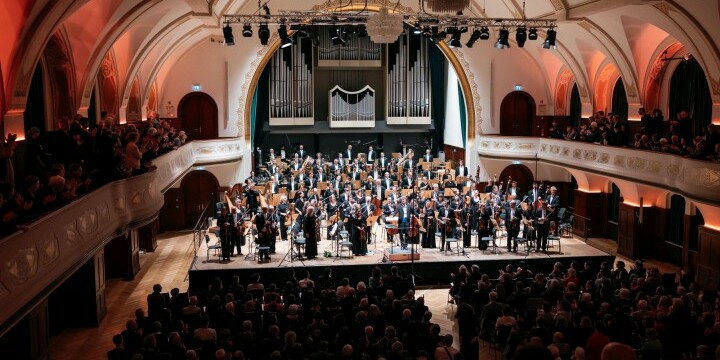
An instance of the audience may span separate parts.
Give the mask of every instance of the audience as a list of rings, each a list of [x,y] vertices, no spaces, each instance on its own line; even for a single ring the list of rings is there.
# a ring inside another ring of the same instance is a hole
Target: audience
[[[330,268],[314,279],[303,269],[301,281],[297,281],[293,269],[275,279],[263,279],[257,273],[245,280],[236,275],[227,288],[219,278],[211,282],[206,291],[188,296],[172,289],[170,302],[157,284],[148,298],[149,314],[162,314],[145,318],[143,309],[139,309],[124,331],[112,339],[115,347],[107,356],[132,356],[138,354],[150,359],[399,359],[484,359],[479,342],[494,343],[502,359],[597,359],[712,359],[715,352],[720,353],[720,298],[699,292],[695,284],[684,278],[677,284],[654,268],[646,268],[639,261],[628,271],[622,263],[616,268],[605,262],[597,268],[589,261],[582,265],[574,260],[567,269],[562,263],[555,263],[547,274],[529,271],[525,263],[498,271],[500,279],[492,280],[475,265],[455,293],[458,341],[450,334],[442,334],[423,298],[415,298],[412,283],[404,297],[396,298],[397,285],[404,289],[406,276],[394,266],[388,275],[375,267],[370,287],[361,279],[342,278],[336,286]],[[187,299],[182,308],[172,311],[173,299]]]
[[[0,159],[6,160],[0,166],[0,236],[6,236],[43,215],[64,205],[106,183],[146,172],[153,168],[149,163],[155,158],[183,145],[188,137],[182,131],[177,132],[166,121],[146,121],[137,126],[115,124],[111,117],[104,114],[97,126],[90,126],[88,119],[77,116],[72,119],[65,117],[57,121],[57,130],[43,134],[36,126],[27,130],[23,171],[16,174],[11,161],[15,146],[15,136],[11,135],[1,141]],[[14,177],[23,178],[20,186],[15,186]]]
[[[711,124],[701,130],[699,134],[695,134],[692,130],[693,123],[687,111],[682,111],[678,113],[676,118],[666,123],[661,110],[655,109],[651,115],[642,107],[638,112],[640,119],[640,131],[633,134],[631,139],[629,133],[630,129],[628,124],[617,115],[610,114],[606,116],[603,111],[599,111],[584,120],[577,127],[566,125],[564,132],[557,121],[553,121],[549,134],[550,138],[579,141],[613,146],[630,147],[635,149],[664,152],[697,160],[720,161],[720,132],[715,125]]]

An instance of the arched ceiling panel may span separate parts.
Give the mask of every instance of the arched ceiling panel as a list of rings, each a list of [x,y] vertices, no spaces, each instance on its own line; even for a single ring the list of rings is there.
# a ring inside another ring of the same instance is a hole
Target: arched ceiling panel
[[[0,5],[0,34],[3,34],[3,39],[0,43],[0,62],[6,66],[11,62],[12,57],[20,39],[20,35],[24,28],[27,24],[29,15],[36,1],[32,0],[18,0],[14,1],[3,1]],[[5,82],[8,79],[4,78]]]
[[[575,41],[575,47],[581,59],[581,63],[584,64],[586,73],[591,82],[590,85],[594,87],[594,80],[601,64],[606,60],[606,56],[592,44],[584,39],[576,38]]]
[[[673,41],[675,41],[668,33],[653,25],[631,16],[622,16],[621,20],[632,54],[633,61],[638,74],[646,74],[651,63],[653,55],[656,53],[658,47],[669,38]],[[644,79],[639,79],[639,86],[642,93],[644,90]]]

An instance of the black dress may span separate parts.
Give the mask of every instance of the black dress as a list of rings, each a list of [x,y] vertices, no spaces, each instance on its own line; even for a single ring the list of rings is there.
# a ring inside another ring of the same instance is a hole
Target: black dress
[[[363,231],[365,227],[365,219],[362,217],[354,217],[349,218],[350,226],[350,235],[351,241],[353,245],[353,251],[354,255],[366,255],[367,251],[367,243],[362,239]]]
[[[304,235],[306,240],[305,256],[309,258],[315,258],[318,254],[317,250],[316,233],[317,229],[316,228],[316,216],[306,216],[303,222]]]

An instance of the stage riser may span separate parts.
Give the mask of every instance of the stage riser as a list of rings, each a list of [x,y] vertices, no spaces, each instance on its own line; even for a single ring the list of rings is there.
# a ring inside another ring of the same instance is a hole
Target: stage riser
[[[534,272],[542,272],[546,274],[551,271],[555,262],[561,262],[567,267],[575,260],[582,263],[590,259],[597,268],[602,261],[614,263],[615,257],[610,255],[600,256],[530,258],[524,259],[520,257],[510,260],[505,259],[489,260],[468,260],[464,257],[457,256],[457,261],[431,262],[392,262],[372,264],[340,265],[330,263],[321,266],[295,267],[296,276],[299,277],[304,270],[309,270],[313,280],[320,276],[326,267],[331,267],[337,284],[343,277],[348,277],[354,286],[359,281],[367,282],[375,265],[380,267],[384,274],[389,274],[391,266],[396,266],[401,270],[411,273],[413,265],[416,278],[416,286],[437,285],[448,285],[450,281],[450,274],[456,272],[461,264],[465,264],[468,268],[475,263],[480,267],[481,273],[486,273],[492,278],[498,278],[498,270],[503,268],[509,263],[517,265],[521,260],[525,260],[530,270]],[[252,274],[259,273],[266,285],[275,281],[281,281],[286,275],[290,267],[267,266],[271,264],[238,269],[216,270],[190,270],[189,275],[189,288],[191,292],[203,292],[214,278],[218,277],[222,279],[224,284],[229,284],[232,276],[239,275],[242,283],[247,285]],[[281,284],[276,284],[281,288]]]

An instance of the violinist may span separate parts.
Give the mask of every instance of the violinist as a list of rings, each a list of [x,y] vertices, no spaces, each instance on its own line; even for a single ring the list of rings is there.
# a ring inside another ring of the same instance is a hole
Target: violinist
[[[426,230],[422,235],[422,240],[421,238],[423,248],[436,248],[435,239],[435,211],[433,208],[433,202],[430,200],[426,200],[425,203],[420,212],[420,219],[423,225]]]
[[[517,208],[516,201],[511,200],[505,210],[506,216],[506,225],[508,237],[507,250],[508,252],[512,251],[517,253],[517,238],[519,234],[520,224],[520,220],[522,219],[522,215],[521,210]]]
[[[401,197],[401,203],[397,209],[396,215],[398,218],[398,225],[399,233],[401,244],[401,249],[407,249],[408,240],[408,231],[412,217],[415,215],[414,210],[408,203],[406,197]]]
[[[355,204],[353,208],[352,215],[349,219],[350,231],[350,236],[353,247],[353,251],[354,255],[363,256],[367,254],[367,244],[365,240],[366,229],[366,216],[364,216],[363,210],[359,204]]]
[[[448,208],[443,196],[438,196],[437,210],[435,213],[436,220],[436,224],[438,224],[438,228],[441,235],[441,242],[440,251],[444,251],[446,245],[446,241],[447,233],[446,229],[450,226],[449,222],[450,218],[450,209]],[[448,245],[447,245],[449,250],[449,243]]]
[[[287,239],[287,226],[286,221],[290,216],[290,208],[287,197],[288,196],[282,195],[278,204],[277,211],[281,219],[280,222],[280,230],[281,240],[286,241]]]

